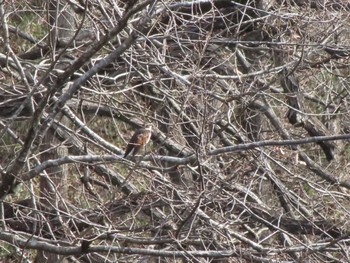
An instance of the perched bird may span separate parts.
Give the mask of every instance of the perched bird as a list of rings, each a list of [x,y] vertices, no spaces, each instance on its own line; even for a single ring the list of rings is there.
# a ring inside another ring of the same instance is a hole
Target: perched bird
[[[141,128],[135,131],[135,132],[131,138],[129,143],[128,144],[125,151],[124,158],[126,158],[132,151],[132,154],[134,157],[136,153],[144,146],[148,143],[149,143],[152,133],[152,125],[147,124],[144,128]]]

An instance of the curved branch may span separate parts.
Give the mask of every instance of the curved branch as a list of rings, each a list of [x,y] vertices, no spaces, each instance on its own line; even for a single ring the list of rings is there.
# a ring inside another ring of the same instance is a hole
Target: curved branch
[[[349,140],[350,138],[350,134],[342,134],[344,135],[322,136],[317,136],[294,140],[271,140],[261,141],[243,144],[232,146],[224,147],[213,150],[208,151],[209,156],[210,155],[216,155],[229,152],[235,152],[244,151],[260,147],[267,146],[279,146],[296,145],[307,144],[317,142],[326,141],[345,140]]]

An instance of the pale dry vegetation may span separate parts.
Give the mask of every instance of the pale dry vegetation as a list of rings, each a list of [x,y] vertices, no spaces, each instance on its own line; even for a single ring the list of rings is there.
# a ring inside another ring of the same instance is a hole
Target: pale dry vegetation
[[[350,188],[349,168],[350,111],[349,107],[350,5],[345,1],[226,1],[92,1],[4,1],[0,3],[1,26],[0,51],[0,169],[0,221],[0,254],[4,262],[288,262],[350,262],[349,250]],[[136,157],[122,158],[126,144],[135,130],[146,123],[153,123],[152,142]]]

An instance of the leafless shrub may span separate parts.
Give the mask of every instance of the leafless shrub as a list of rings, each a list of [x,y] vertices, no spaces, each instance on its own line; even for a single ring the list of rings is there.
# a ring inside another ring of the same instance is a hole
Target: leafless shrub
[[[344,1],[230,1],[224,0],[184,2],[147,0],[143,1],[27,1],[0,2],[1,25],[0,54],[1,175],[0,180],[1,255],[9,259],[40,262],[68,260],[78,262],[279,262],[349,262],[349,175],[349,55],[349,5]],[[126,144],[135,130],[146,123],[153,123],[152,141],[139,156],[122,158]]]

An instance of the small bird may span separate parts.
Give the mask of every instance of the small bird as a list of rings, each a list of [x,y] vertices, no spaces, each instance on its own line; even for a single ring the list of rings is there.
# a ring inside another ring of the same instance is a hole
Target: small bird
[[[130,141],[127,146],[125,151],[124,158],[126,158],[132,151],[132,155],[135,156],[136,153],[139,152],[140,149],[148,143],[149,143],[152,133],[152,125],[148,124],[143,128],[141,128],[135,131],[135,132],[131,138]]]

